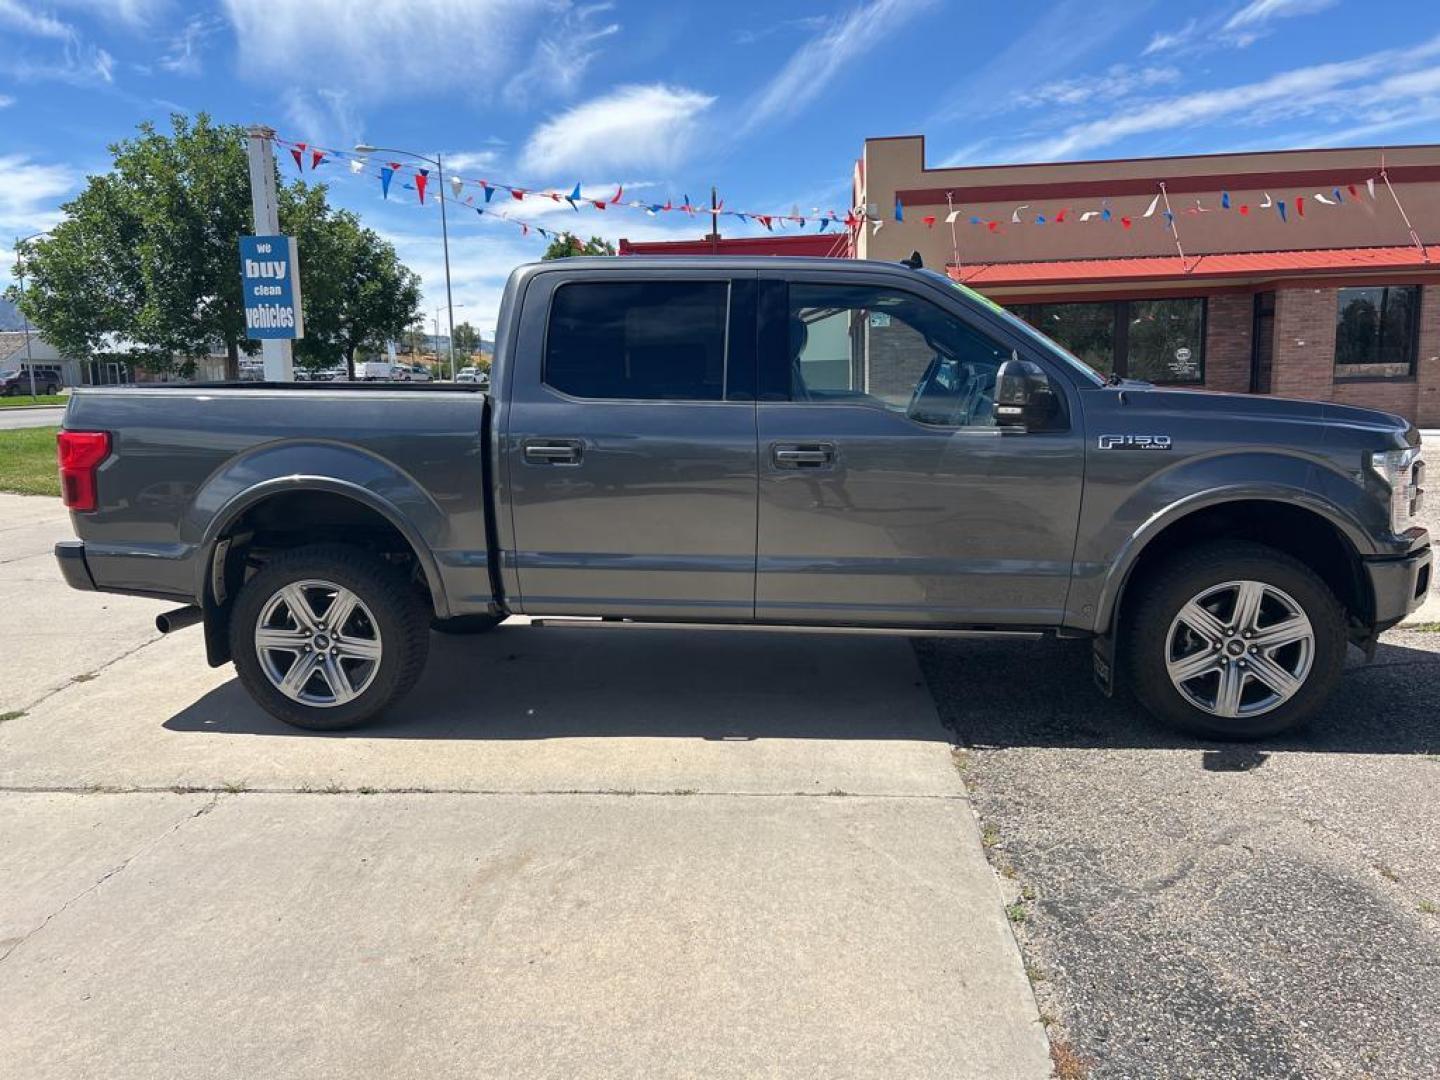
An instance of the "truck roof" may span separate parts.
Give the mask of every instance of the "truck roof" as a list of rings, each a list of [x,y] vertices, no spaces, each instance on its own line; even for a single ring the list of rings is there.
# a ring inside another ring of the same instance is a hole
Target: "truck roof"
[[[628,255],[623,257],[611,256],[576,256],[523,265],[519,269],[525,271],[560,269],[613,270],[618,273],[640,269],[781,269],[841,272],[859,269],[878,270],[902,274],[914,272],[907,264],[895,261],[844,259],[810,256],[654,255]]]

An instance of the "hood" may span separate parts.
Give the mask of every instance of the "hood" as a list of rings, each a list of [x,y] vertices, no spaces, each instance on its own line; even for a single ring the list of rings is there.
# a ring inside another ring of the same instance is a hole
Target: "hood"
[[[1239,419],[1307,422],[1356,430],[1369,430],[1388,435],[1412,433],[1413,425],[1403,417],[1377,410],[1329,402],[1257,395],[1160,388],[1151,384],[1127,381],[1112,388],[1115,392],[1124,394],[1129,405],[1160,410],[1182,410],[1187,413]]]

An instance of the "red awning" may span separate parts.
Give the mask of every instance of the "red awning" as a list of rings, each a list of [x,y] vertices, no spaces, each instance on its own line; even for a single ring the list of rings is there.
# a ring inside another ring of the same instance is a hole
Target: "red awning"
[[[1276,251],[1188,256],[1183,265],[1179,255],[1104,259],[967,264],[946,267],[951,277],[968,285],[981,287],[1074,285],[1166,281],[1175,282],[1264,277],[1300,277],[1341,273],[1440,270],[1440,248],[1434,249],[1434,262],[1427,262],[1415,246]]]

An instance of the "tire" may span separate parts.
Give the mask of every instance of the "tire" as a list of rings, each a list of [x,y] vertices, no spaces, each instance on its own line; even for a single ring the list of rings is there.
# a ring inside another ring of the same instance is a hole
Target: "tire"
[[[231,616],[230,637],[239,678],[259,706],[281,721],[307,730],[330,731],[352,727],[375,717],[413,688],[424,667],[428,653],[429,604],[414,591],[403,574],[373,554],[347,545],[325,544],[292,549],[272,557],[240,590]],[[326,619],[341,596],[355,600],[339,633]],[[302,659],[312,667],[300,685],[281,689]],[[305,618],[295,618],[294,607],[309,608]]]
[[[46,384],[44,391],[45,396],[55,396],[57,392],[57,389],[54,384]]]
[[[472,614],[444,619],[438,618],[431,619],[430,627],[437,632],[449,635],[471,635],[489,632],[505,620],[503,615]]]
[[[1163,722],[1204,737],[1242,741],[1267,737],[1303,724],[1329,699],[1341,676],[1347,643],[1344,608],[1317,574],[1290,555],[1254,542],[1226,542],[1201,546],[1179,554],[1137,584],[1137,596],[1121,629],[1124,659],[1134,693],[1144,707]]]

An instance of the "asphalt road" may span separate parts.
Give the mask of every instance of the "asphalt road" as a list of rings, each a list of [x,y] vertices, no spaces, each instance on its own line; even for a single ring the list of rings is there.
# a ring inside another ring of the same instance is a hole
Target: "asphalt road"
[[[55,500],[0,496],[0,896],[0,1034],[6,1078],[317,1077],[1046,1077],[1048,1044],[948,741],[906,641],[749,634],[565,630],[507,625],[477,638],[434,636],[429,667],[415,692],[382,723],[349,734],[319,735],[286,728],[256,709],[226,668],[208,669],[198,628],[159,638],[150,622],[164,604],[67,590],[48,549],[69,527]]]
[[[39,427],[59,426],[62,421],[65,409],[63,405],[53,407],[0,407],[0,430]]]
[[[1302,733],[1245,747],[1206,743],[1160,729],[1125,701],[1108,702],[1091,685],[1088,643],[1051,641],[1041,644],[917,642],[917,654],[942,716],[960,746],[969,792],[988,835],[992,863],[1005,872],[1019,904],[1017,931],[1051,1032],[1077,1049],[1093,1078],[1219,1077],[1433,1078],[1440,1053],[1440,785],[1440,633],[1395,630],[1384,636],[1373,665],[1353,651],[1339,691],[1324,715]],[[1433,536],[1440,525],[1440,499],[1425,515]]]

